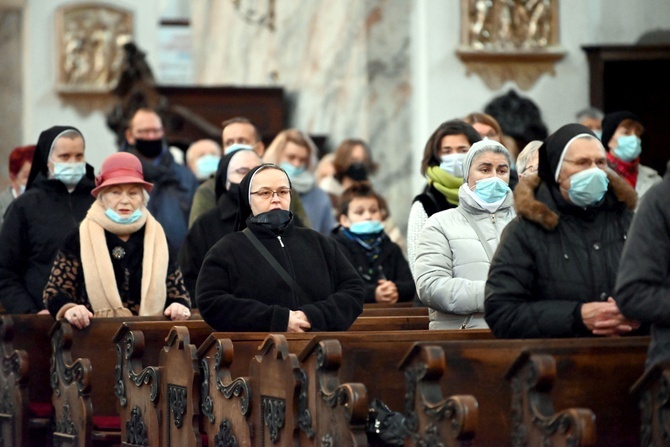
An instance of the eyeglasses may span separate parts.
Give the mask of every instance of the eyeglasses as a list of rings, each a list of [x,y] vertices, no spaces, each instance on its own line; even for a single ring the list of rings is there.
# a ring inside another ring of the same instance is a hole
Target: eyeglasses
[[[135,129],[135,133],[136,135],[141,137],[150,136],[162,136],[164,132],[162,128],[138,128],[140,129]]]
[[[563,161],[571,163],[580,168],[586,169],[595,164],[599,168],[604,170],[607,166],[607,158],[601,158],[595,159],[587,158],[582,158],[575,160],[564,159]]]
[[[281,188],[276,191],[269,189],[262,189],[256,192],[252,192],[249,194],[255,195],[264,200],[268,200],[272,198],[275,194],[281,199],[285,199],[289,197],[291,193],[291,188]]]
[[[523,172],[520,173],[523,174],[524,174],[528,172],[532,174],[532,173],[536,173],[538,170],[538,165],[528,165],[530,166],[526,166]]]
[[[236,173],[242,176],[245,176],[250,170],[251,169],[244,167],[242,167],[235,170],[233,171]]]

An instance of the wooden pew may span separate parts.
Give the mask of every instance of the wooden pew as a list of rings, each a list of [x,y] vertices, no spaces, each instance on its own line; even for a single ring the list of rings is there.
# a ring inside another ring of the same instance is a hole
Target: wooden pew
[[[364,306],[363,311],[359,317],[391,316],[428,316],[428,307],[379,307],[369,308]]]
[[[171,326],[175,324],[163,317],[119,318],[93,319],[90,326],[82,330],[75,329],[65,321],[57,321],[51,331],[52,356],[50,376],[53,390],[52,399],[55,411],[56,430],[53,435],[56,443],[67,446],[114,445],[119,443],[121,422],[117,410],[117,398],[112,391],[115,387],[117,358],[120,354],[112,340],[122,323],[129,321],[163,322]],[[149,349],[146,354],[158,356],[158,349]],[[194,324],[205,324],[197,319]]]
[[[549,355],[555,359],[557,379],[551,392],[554,407],[560,409],[588,408],[596,417],[596,445],[637,445],[637,428],[629,422],[640,419],[635,403],[627,391],[643,369],[649,337],[626,337],[615,339],[589,338],[585,339],[458,341],[419,343],[412,348],[400,365],[406,377],[416,380],[426,368],[426,349],[441,349],[446,360],[445,370],[438,380],[433,377],[433,391],[441,389],[441,395],[432,397],[433,402],[441,400],[442,396],[456,393],[473,395],[479,403],[479,423],[475,440],[478,445],[498,445],[511,442],[515,445],[523,445],[532,429],[520,424],[527,419],[530,409],[522,405],[521,384],[528,383],[527,368],[521,367],[527,361],[529,353]],[[584,412],[571,410],[574,422],[584,425]],[[535,386],[542,391],[548,391],[550,382],[545,380]],[[587,434],[580,439],[588,446],[588,427],[584,427]],[[514,391],[505,380],[505,376],[515,385]],[[415,384],[408,383],[407,389],[417,388]],[[546,400],[540,411],[549,408]]]
[[[114,393],[118,399],[122,441],[124,446],[141,445],[168,445],[191,446],[199,445],[199,432],[197,422],[194,429],[193,421],[199,413],[199,368],[196,355],[196,345],[200,344],[212,333],[212,329],[203,320],[173,321],[147,321],[125,322],[120,326],[113,339],[116,346],[117,357]]]
[[[47,445],[52,412],[51,397],[51,389],[49,385],[49,331],[55,321],[48,315],[1,315],[0,320],[0,340],[2,340],[3,367],[0,376],[0,387],[2,394],[0,401],[0,434],[3,446],[42,446]]]
[[[426,313],[425,315],[415,315],[405,316],[401,315],[369,316],[359,316],[348,330],[350,331],[394,331],[417,330],[428,330],[429,324],[429,318]]]
[[[670,362],[662,362],[654,365],[641,376],[631,388],[631,393],[637,402],[640,412],[640,437],[639,442],[641,446],[666,446],[670,444]]]

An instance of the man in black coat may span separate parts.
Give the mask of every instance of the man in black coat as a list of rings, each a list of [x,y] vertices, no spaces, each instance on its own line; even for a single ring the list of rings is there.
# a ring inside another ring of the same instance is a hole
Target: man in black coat
[[[567,337],[593,335],[621,335],[637,327],[639,323],[629,321],[622,315],[613,299],[617,268],[636,203],[636,194],[627,182],[608,169],[605,149],[592,132],[582,125],[568,124],[547,138],[539,150],[539,171],[519,184],[515,192],[515,204],[518,216],[506,227],[491,265],[486,286],[485,318],[495,335],[502,338]]]
[[[649,368],[658,362],[670,360],[670,209],[668,205],[670,194],[670,177],[666,177],[662,182],[654,186],[648,191],[637,212],[630,229],[626,246],[623,251],[617,279],[616,300],[625,316],[646,323],[651,323],[652,340],[648,351],[647,364]]]

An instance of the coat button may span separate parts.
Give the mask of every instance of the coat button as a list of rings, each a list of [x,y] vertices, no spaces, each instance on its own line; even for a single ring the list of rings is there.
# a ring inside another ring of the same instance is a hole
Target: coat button
[[[594,242],[593,247],[595,250],[599,250],[601,247],[599,243],[595,243]]]

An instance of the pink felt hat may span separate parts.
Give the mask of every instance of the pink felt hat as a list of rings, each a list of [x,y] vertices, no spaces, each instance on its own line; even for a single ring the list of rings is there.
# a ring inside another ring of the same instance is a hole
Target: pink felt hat
[[[134,155],[127,152],[118,152],[104,159],[100,173],[95,179],[96,186],[91,192],[93,196],[97,198],[98,193],[104,188],[109,186],[121,184],[139,184],[143,186],[147,192],[152,192],[153,184],[145,181],[144,179],[142,166],[140,160]]]

